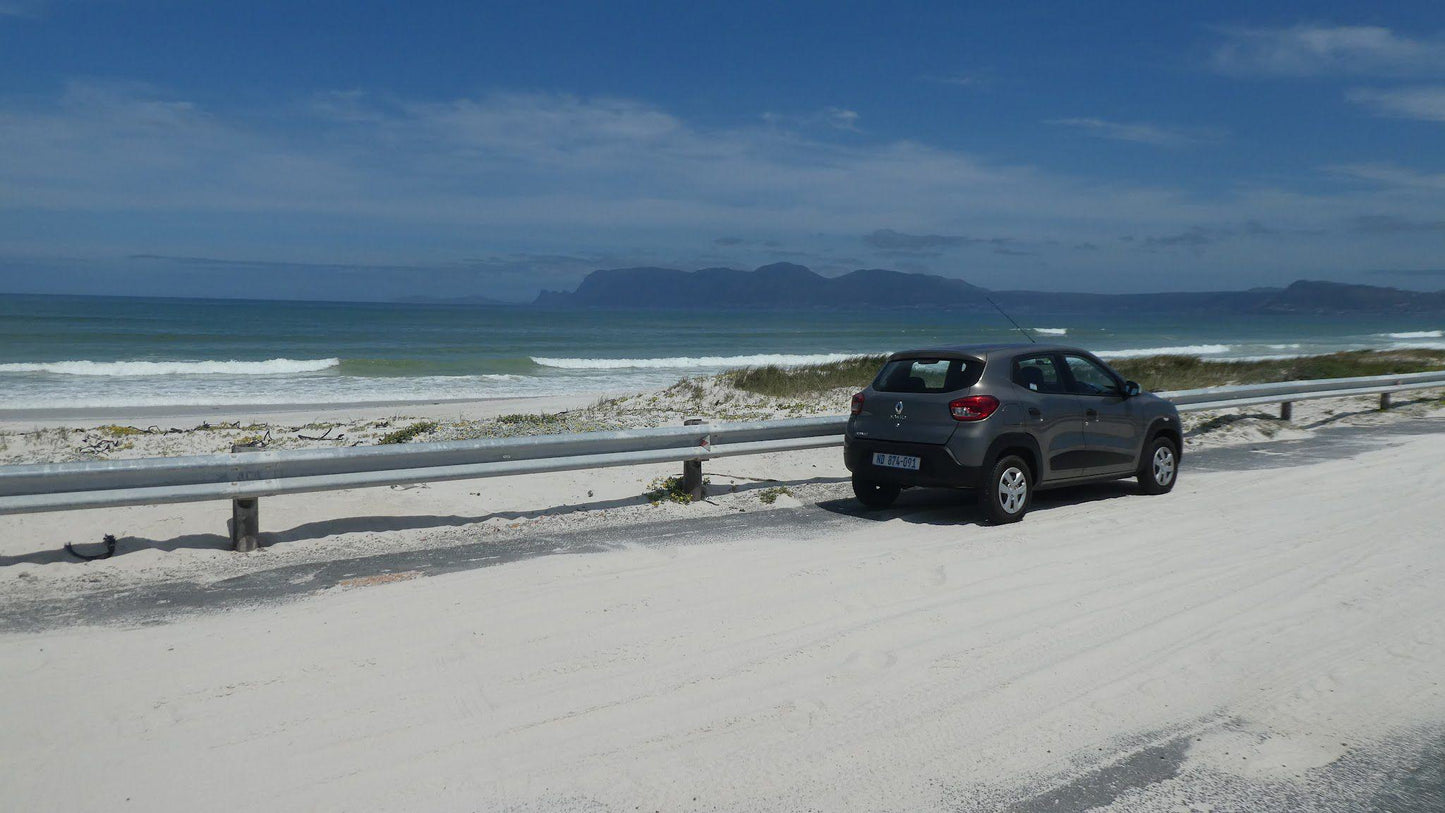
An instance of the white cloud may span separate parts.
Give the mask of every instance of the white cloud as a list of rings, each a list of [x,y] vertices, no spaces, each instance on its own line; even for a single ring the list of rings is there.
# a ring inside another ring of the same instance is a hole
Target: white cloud
[[[825,116],[830,126],[839,129],[856,131],[860,115],[855,111],[833,107],[825,108]]]
[[[991,84],[991,79],[985,75],[977,74],[958,74],[954,75],[939,75],[923,77],[928,81],[969,89],[979,89]]]
[[[1047,124],[1072,128],[1092,137],[1162,146],[1183,146],[1220,138],[1218,133],[1202,131],[1189,131],[1146,123],[1122,123],[1090,117],[1086,118],[1069,118],[1046,120]]]
[[[830,249],[857,251],[858,237],[888,226],[908,235],[1011,235],[1040,247],[1039,269],[1054,249],[1086,242],[1112,247],[1089,254],[1101,274],[1127,273],[1130,248],[1117,237],[1235,228],[1243,220],[1296,231],[1367,214],[1445,220],[1445,195],[1425,189],[1405,197],[1392,187],[1306,194],[1270,186],[1199,195],[1182,188],[1126,182],[1086,171],[1063,173],[997,162],[908,140],[887,141],[841,131],[825,122],[704,128],[638,100],[546,94],[497,94],[445,101],[387,98],[351,91],[275,107],[270,112],[211,109],[140,85],[75,83],[59,98],[44,102],[0,98],[0,211],[29,210],[25,218],[0,217],[0,250],[50,251],[29,226],[41,217],[77,251],[254,256],[254,246],[275,246],[268,258],[334,261],[339,257],[406,264],[485,252],[625,257],[685,257],[721,233],[781,239],[819,259]],[[1229,256],[1237,241],[1222,238],[1207,248],[1210,259],[1289,267],[1289,257]],[[1156,127],[1123,133],[1170,144],[1175,131]],[[1298,255],[1298,265],[1336,259],[1322,251]],[[1262,250],[1281,251],[1302,239],[1284,235]],[[1419,258],[1402,253],[1371,261],[1405,265]],[[778,258],[758,247],[735,250],[764,261]]]
[[[1366,106],[1379,115],[1445,122],[1445,86],[1420,86],[1391,89],[1354,89],[1347,92],[1346,97],[1349,101]]]
[[[763,113],[761,118],[766,124],[791,130],[810,131],[824,129],[832,129],[859,132],[858,122],[862,118],[859,113],[850,109],[829,106],[813,112],[802,114],[784,114],[771,112]]]
[[[1373,183],[1387,187],[1432,190],[1445,190],[1445,174],[1422,173],[1391,164],[1350,164],[1325,167],[1327,172]]]
[[[1212,54],[1211,63],[1220,72],[1239,75],[1259,74],[1289,76],[1310,76],[1335,74],[1392,75],[1440,71],[1445,68],[1445,43],[1438,39],[1424,40],[1400,36],[1388,28],[1373,26],[1331,26],[1307,24],[1284,28],[1243,28],[1221,29],[1224,39]]]

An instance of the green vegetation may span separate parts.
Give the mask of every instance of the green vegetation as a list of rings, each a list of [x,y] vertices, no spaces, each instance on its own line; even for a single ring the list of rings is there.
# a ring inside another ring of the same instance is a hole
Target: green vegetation
[[[684,378],[668,388],[667,393],[683,396],[693,401],[700,401],[706,396],[706,388],[701,380],[697,378]]]
[[[423,434],[433,431],[438,427],[438,423],[434,421],[422,421],[394,431],[382,436],[376,443],[381,444],[392,444],[405,443]]]
[[[786,487],[781,486],[765,489],[758,494],[759,498],[762,503],[770,505],[774,504],[779,497],[784,495],[791,496],[792,492]]]
[[[591,411],[611,410],[621,403],[623,399],[615,396],[599,396],[587,409]]]
[[[607,410],[594,407],[587,410],[566,411],[552,414],[509,414],[483,420],[460,420],[447,426],[447,437],[454,439],[503,438],[599,431],[607,431],[624,428],[625,424],[618,421],[615,415],[598,415]]]
[[[1111,361],[1111,366],[1128,379],[1138,381],[1145,390],[1164,391],[1242,384],[1409,373],[1445,369],[1445,351],[1421,349],[1379,351],[1366,350],[1265,361],[1213,361],[1191,356],[1164,355]],[[882,367],[884,356],[860,356],[838,362],[794,367],[755,367],[726,371],[718,379],[740,390],[778,398],[806,398],[839,388],[864,388]]]
[[[862,388],[871,381],[883,364],[886,356],[858,356],[836,362],[792,367],[769,366],[751,367],[726,371],[719,375],[720,380],[738,389],[770,397],[795,398],[814,395],[838,388]]]
[[[114,437],[123,437],[143,434],[147,434],[146,430],[131,426],[111,424],[113,425],[104,425],[96,427],[96,431]]]
[[[664,501],[668,501],[686,505],[693,501],[690,493],[684,489],[681,475],[655,478],[649,485],[644,495],[652,504],[656,505]],[[704,478],[704,484],[709,483],[710,479]]]
[[[1445,369],[1445,351],[1414,349],[1386,351],[1351,351],[1324,355],[1264,361],[1208,361],[1189,356],[1158,356],[1112,361],[1111,365],[1122,375],[1138,382],[1145,390],[1166,391],[1242,384],[1409,373]]]
[[[565,415],[560,414],[514,414],[500,415],[495,419],[498,424],[532,430],[536,430],[540,433],[559,431],[567,426],[567,419]]]

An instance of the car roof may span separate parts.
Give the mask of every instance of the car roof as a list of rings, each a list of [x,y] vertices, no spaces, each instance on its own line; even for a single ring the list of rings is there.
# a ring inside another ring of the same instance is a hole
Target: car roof
[[[889,361],[905,358],[967,358],[986,361],[991,357],[1008,358],[1019,355],[1048,352],[1087,352],[1075,347],[1062,345],[1038,343],[995,343],[993,344],[975,344],[928,347],[896,352],[889,356]]]

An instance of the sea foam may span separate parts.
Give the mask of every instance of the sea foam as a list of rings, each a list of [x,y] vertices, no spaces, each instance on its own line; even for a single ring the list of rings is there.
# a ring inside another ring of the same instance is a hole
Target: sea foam
[[[1037,327],[1032,329],[1033,332],[1041,335],[1051,335],[1058,336],[1067,335],[1069,329],[1065,328]]]
[[[100,381],[85,378],[23,379],[0,389],[0,409],[54,409],[72,407],[104,408],[332,404],[399,403],[563,395],[575,395],[576,385],[561,378],[551,382],[539,378],[504,374],[486,374],[471,376],[440,376],[373,378],[342,376],[300,376],[279,380],[267,380],[262,388],[244,377],[211,376],[173,377],[121,377]]]
[[[1229,353],[1232,349],[1230,345],[1216,344],[1203,344],[1199,345],[1170,346],[1097,351],[1101,357],[1124,358],[1141,357],[1159,355],[1186,355],[1191,356],[1220,355]]]
[[[182,375],[280,375],[323,371],[341,365],[338,358],[301,360],[278,358],[264,361],[130,361],[100,362],[87,360],[47,362],[0,363],[0,373],[44,373],[81,376],[124,377]]]
[[[726,368],[764,366],[793,366],[831,363],[845,360],[862,354],[835,353],[806,355],[767,354],[729,356],[717,356],[607,359],[603,358],[560,358],[532,357],[532,361],[541,366],[563,369],[584,370]]]
[[[1445,331],[1439,330],[1427,330],[1425,331],[1414,331],[1379,334],[1386,338],[1397,339],[1418,339],[1445,338]]]

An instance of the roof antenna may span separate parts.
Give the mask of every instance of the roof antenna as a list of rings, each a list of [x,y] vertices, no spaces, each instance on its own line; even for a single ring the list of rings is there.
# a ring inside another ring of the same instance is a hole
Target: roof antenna
[[[1029,332],[1023,328],[998,305],[990,298],[985,295],[984,299],[997,310],[1002,315],[1020,332],[1032,343],[1037,343],[1033,336]]]

